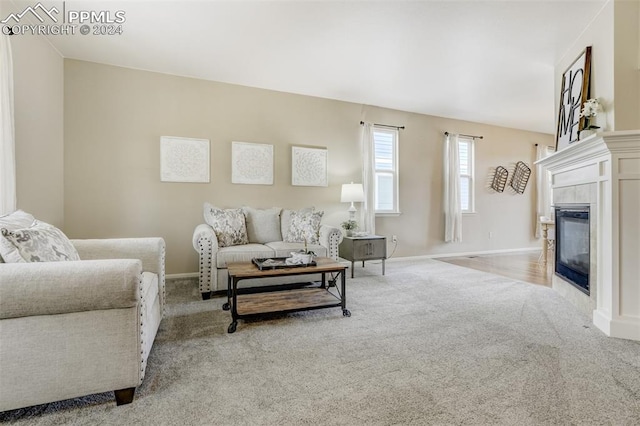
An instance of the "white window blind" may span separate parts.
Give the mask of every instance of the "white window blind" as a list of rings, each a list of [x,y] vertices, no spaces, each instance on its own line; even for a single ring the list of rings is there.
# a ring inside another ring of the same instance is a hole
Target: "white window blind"
[[[374,162],[375,176],[375,207],[376,213],[398,213],[398,163],[397,159],[398,141],[398,130],[388,129],[374,128],[373,132],[374,144],[374,152],[375,158]]]
[[[460,178],[460,188],[461,208],[462,212],[468,213],[474,211],[474,184],[473,180],[474,158],[474,143],[473,139],[468,139],[460,137],[459,140],[459,150]]]

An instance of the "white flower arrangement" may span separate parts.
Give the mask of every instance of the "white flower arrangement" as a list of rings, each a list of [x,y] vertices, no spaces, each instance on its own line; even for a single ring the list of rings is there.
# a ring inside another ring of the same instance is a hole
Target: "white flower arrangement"
[[[597,116],[598,112],[602,110],[601,106],[597,98],[587,100],[583,105],[583,108],[580,113],[580,117],[584,117],[589,118]]]
[[[591,120],[602,110],[601,106],[597,98],[593,98],[588,100],[583,104],[583,108],[580,113],[580,117],[584,117],[584,125],[583,130],[593,130],[601,128],[592,124],[591,125]]]

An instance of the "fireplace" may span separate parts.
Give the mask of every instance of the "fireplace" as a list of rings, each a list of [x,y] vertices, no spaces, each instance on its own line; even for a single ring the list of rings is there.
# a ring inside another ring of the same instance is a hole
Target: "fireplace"
[[[592,315],[593,324],[608,336],[640,341],[640,262],[638,258],[640,251],[640,216],[638,212],[640,204],[640,129],[599,133],[573,144],[537,162],[552,174],[553,202],[556,207],[567,207],[575,213],[588,213],[590,239],[589,254],[590,262],[587,269],[586,256],[578,257],[577,276],[589,274],[581,280],[587,287],[588,294],[559,273],[553,275],[552,288],[587,315]],[[566,249],[565,233],[558,232],[558,226],[562,227],[565,220],[571,220],[570,225],[584,228],[579,221],[587,218],[564,218],[556,219],[556,242]],[[560,261],[567,260],[568,267],[577,262],[569,262],[566,254],[560,257]],[[574,209],[579,205],[589,205],[591,209]]]
[[[567,205],[555,205],[556,241],[555,266],[555,273],[584,293],[590,295],[589,277],[590,267],[590,236],[589,213],[589,205],[569,204]]]

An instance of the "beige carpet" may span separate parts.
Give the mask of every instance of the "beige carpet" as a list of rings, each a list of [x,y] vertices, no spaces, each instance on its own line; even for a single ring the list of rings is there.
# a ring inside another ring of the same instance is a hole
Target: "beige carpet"
[[[225,333],[231,317],[221,309],[222,297],[202,302],[192,280],[169,283],[167,312],[150,356],[147,375],[132,404],[117,408],[110,393],[1,413],[0,421],[34,425],[87,424],[218,425],[298,425],[305,424],[348,425],[487,425],[552,425],[585,424],[640,425],[640,343],[607,338],[553,290],[432,260],[397,260],[388,262],[386,277],[379,276],[380,264],[370,263],[364,271],[357,265],[356,278],[348,281],[348,306],[353,316],[345,319],[339,309],[304,312],[264,321],[240,322],[236,334]]]

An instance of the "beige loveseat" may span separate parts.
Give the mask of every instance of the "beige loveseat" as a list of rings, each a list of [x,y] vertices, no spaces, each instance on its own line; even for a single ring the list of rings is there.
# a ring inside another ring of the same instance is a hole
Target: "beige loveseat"
[[[25,263],[0,263],[0,411],[13,409],[114,390],[117,405],[132,402],[136,387],[144,380],[147,359],[162,317],[165,298],[165,244],[162,238],[137,238],[133,239],[71,240],[81,260]]]
[[[280,209],[276,207],[268,209],[257,209],[250,207],[244,207],[240,209],[219,209],[205,202],[204,207],[205,223],[197,226],[193,234],[193,246],[199,255],[199,289],[204,299],[209,299],[212,292],[226,290],[228,278],[226,263],[233,262],[250,261],[254,258],[289,257],[292,252],[299,251],[305,247],[305,239],[307,249],[320,256],[338,260],[338,247],[343,238],[341,229],[320,223],[321,213],[312,208],[297,210]],[[259,284],[266,285],[276,283],[264,278]],[[252,280],[242,282],[246,285],[252,285]]]

